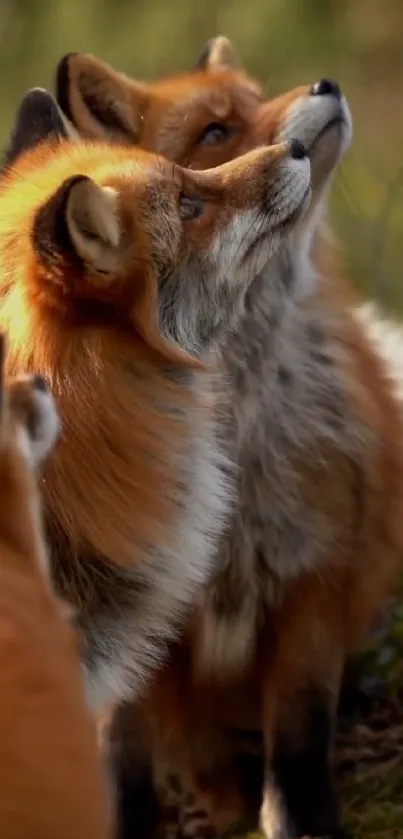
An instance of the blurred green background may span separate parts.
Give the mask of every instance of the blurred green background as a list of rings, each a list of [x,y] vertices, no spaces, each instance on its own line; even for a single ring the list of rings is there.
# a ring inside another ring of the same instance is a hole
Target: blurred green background
[[[206,40],[217,33],[231,37],[246,68],[263,82],[268,95],[327,76],[337,78],[351,104],[355,128],[354,143],[334,183],[330,212],[332,225],[342,247],[345,269],[354,282],[392,311],[403,315],[403,131],[403,0],[199,0],[67,0],[0,0],[1,142],[6,140],[18,99],[29,86],[39,85],[52,88],[55,64],[66,51],[88,51],[113,64],[116,68],[144,80],[186,68],[194,63]]]

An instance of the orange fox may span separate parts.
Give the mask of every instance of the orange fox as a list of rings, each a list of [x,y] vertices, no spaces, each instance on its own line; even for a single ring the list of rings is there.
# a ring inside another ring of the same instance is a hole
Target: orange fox
[[[0,514],[0,656],[2,679],[0,730],[0,835],[12,839],[101,839],[110,835],[105,779],[102,775],[96,741],[95,726],[86,705],[83,681],[73,634],[64,614],[65,610],[53,594],[49,574],[49,563],[44,539],[36,475],[43,465],[58,436],[59,424],[55,405],[43,379],[38,376],[21,376],[4,385],[5,337],[0,334],[0,485],[2,500]]]
[[[11,141],[0,190],[0,325],[9,332],[9,371],[35,370],[51,384],[63,422],[63,434],[44,475],[43,489],[53,572],[60,593],[75,606],[90,699],[93,706],[136,692],[156,662],[160,661],[179,619],[208,576],[216,537],[224,523],[231,484],[230,466],[218,434],[213,387],[220,391],[220,378],[214,374],[214,353],[241,313],[247,284],[303,213],[310,196],[310,165],[300,144],[289,142],[256,151],[209,173],[191,173],[146,152],[69,139],[65,120],[48,92],[33,90],[22,101]]]
[[[126,738],[131,714],[133,766],[127,754],[120,754],[118,771],[122,809],[121,836],[137,835],[144,827],[144,813],[131,812],[132,802],[147,802],[145,777],[163,787],[167,778],[184,780],[184,804],[188,787],[203,798],[213,832],[256,826],[259,816],[268,837],[341,835],[332,778],[332,741],[337,701],[345,658],[371,622],[393,580],[403,552],[402,505],[403,499],[402,414],[390,372],[353,295],[328,265],[318,247],[324,200],[332,175],[351,140],[352,127],[348,105],[336,82],[324,79],[311,86],[300,87],[270,101],[263,101],[260,87],[239,69],[230,42],[222,37],[210,40],[192,71],[149,84],[134,82],[89,55],[69,54],[58,64],[57,97],[66,115],[82,135],[150,149],[194,170],[219,165],[254,147],[294,136],[305,144],[311,164],[312,194],[310,210],[247,290],[245,313],[232,337],[222,346],[221,361],[229,386],[220,403],[229,450],[239,465],[238,496],[230,530],[221,540],[214,578],[189,623],[183,642],[172,645],[170,663],[160,673],[140,707],[122,710],[114,725],[114,749],[125,751],[118,734]]]

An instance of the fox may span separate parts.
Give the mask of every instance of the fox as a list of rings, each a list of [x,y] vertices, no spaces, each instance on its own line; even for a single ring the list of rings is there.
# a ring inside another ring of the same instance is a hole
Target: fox
[[[175,800],[207,819],[176,829],[214,836],[262,827],[268,839],[309,836],[341,837],[342,828],[334,780],[333,751],[337,704],[345,661],[369,628],[394,582],[402,559],[402,412],[395,380],[360,309],[361,301],[340,273],[323,237],[327,197],[334,173],[352,141],[352,119],[347,101],[336,81],[325,78],[266,100],[259,84],[242,70],[231,42],[223,35],[209,40],[191,70],[149,83],[133,80],[87,53],[70,53],[61,58],[56,71],[56,98],[66,117],[82,137],[155,152],[193,172],[223,165],[254,148],[294,137],[304,144],[311,166],[311,199],[308,211],[248,288],[243,318],[219,352],[228,387],[219,404],[229,452],[238,465],[237,498],[230,524],[220,541],[213,577],[171,649],[168,663],[161,667],[139,702],[123,705],[112,719],[110,737],[120,804],[120,837],[149,834],[170,827],[169,816],[180,821]]]
[[[2,674],[2,710],[0,724],[1,793],[0,798],[0,834],[11,839],[24,839],[28,836],[43,839],[109,839],[112,835],[112,816],[106,805],[107,795],[106,779],[100,765],[94,720],[87,705],[82,674],[70,611],[54,592],[43,525],[39,481],[47,460],[60,436],[60,422],[53,398],[43,378],[34,374],[6,378],[7,339],[0,333],[0,487],[2,498],[0,515],[0,655]]]
[[[45,523],[55,589],[73,607],[90,708],[94,710],[141,691],[155,666],[159,664],[185,613],[210,572],[216,539],[225,525],[232,492],[232,466],[220,437],[220,420],[213,406],[222,386],[214,359],[218,348],[241,314],[247,287],[262,264],[302,216],[310,200],[310,165],[302,145],[294,140],[258,150],[211,172],[192,173],[148,152],[97,142],[77,142],[51,93],[37,88],[25,94],[17,114],[0,182],[0,326],[8,335],[7,371],[34,370],[50,385],[64,429],[42,478]]]

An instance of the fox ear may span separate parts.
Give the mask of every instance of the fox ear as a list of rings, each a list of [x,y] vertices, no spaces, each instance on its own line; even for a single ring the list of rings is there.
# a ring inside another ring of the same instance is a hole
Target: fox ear
[[[86,264],[105,275],[115,272],[119,250],[118,248],[121,235],[121,225],[118,204],[118,194],[112,187],[101,187],[94,183],[90,178],[79,177],[71,187],[67,198],[65,220],[72,244],[77,254]]]
[[[10,164],[21,154],[46,139],[52,138],[59,139],[73,139],[76,135],[73,128],[68,125],[67,121],[60,110],[52,94],[42,88],[33,88],[25,94],[18,108],[9,143],[5,156],[5,164]]]
[[[235,50],[230,40],[224,36],[217,36],[208,40],[199,58],[193,69],[202,69],[223,68],[237,68],[239,64]]]
[[[89,137],[113,140],[126,143],[135,143],[139,132],[142,111],[147,96],[145,87],[116,72],[108,65],[88,54],[80,53],[69,53],[60,60],[56,74],[56,95],[58,103],[68,118],[82,135]]]
[[[50,243],[63,250],[69,252],[83,262],[88,270],[88,282],[105,289],[113,283],[120,261],[120,244],[122,224],[118,206],[118,193],[112,188],[99,186],[88,177],[80,175],[67,180],[39,212],[34,225],[34,248],[47,265]]]

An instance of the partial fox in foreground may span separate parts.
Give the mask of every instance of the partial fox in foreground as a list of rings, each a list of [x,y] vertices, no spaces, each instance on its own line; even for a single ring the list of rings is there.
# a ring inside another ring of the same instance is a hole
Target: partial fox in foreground
[[[55,405],[43,379],[34,375],[21,376],[4,383],[5,338],[0,334],[0,643],[1,695],[0,736],[0,835],[12,839],[106,839],[110,836],[111,816],[107,806],[107,787],[101,770],[94,722],[87,707],[81,669],[73,631],[67,622],[65,606],[55,597],[50,578],[50,569],[43,531],[40,500],[37,481],[59,433],[59,422]]]
[[[148,85],[130,80],[88,55],[70,54],[60,62],[57,77],[58,101],[80,134],[149,149],[193,170],[219,165],[256,146],[295,136],[305,144],[311,164],[312,196],[310,210],[249,287],[244,318],[222,348],[221,361],[229,386],[221,401],[229,452],[239,464],[238,497],[229,533],[222,538],[213,580],[189,622],[182,642],[172,645],[170,660],[139,707],[121,711],[122,734],[129,739],[131,713],[133,761],[120,754],[119,779],[123,804],[122,837],[138,827],[136,784],[146,805],[144,778],[147,770],[164,796],[171,776],[181,777],[185,789],[194,790],[206,807],[212,832],[257,826],[259,815],[268,837],[341,835],[332,778],[332,747],[336,708],[345,658],[369,627],[395,577],[403,550],[403,429],[401,408],[387,362],[360,314],[359,302],[326,262],[318,244],[325,201],[330,179],[351,140],[351,116],[338,84],[327,79],[264,102],[259,85],[237,67],[233,49],[226,38],[211,39],[193,70]],[[119,739],[119,719],[113,734]]]

